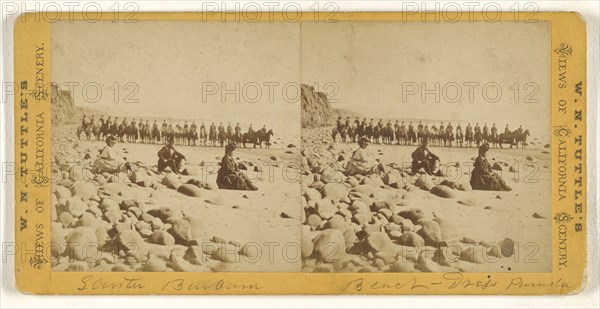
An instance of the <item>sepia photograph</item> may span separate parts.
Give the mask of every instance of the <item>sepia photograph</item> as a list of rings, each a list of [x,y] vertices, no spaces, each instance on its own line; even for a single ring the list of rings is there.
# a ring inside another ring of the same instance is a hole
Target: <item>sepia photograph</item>
[[[304,23],[302,29],[302,204],[305,220],[302,225],[302,272],[552,272],[550,117],[550,28],[549,23],[479,22],[440,23],[364,22],[339,22],[335,23]]]
[[[300,256],[300,90],[297,82],[301,73],[299,25],[289,23],[238,23],[166,21],[148,21],[135,23],[87,22],[64,21],[51,25],[52,97],[52,158],[53,162],[52,211],[52,271],[127,272],[135,271],[152,272],[172,271],[179,272],[297,272],[301,271]]]

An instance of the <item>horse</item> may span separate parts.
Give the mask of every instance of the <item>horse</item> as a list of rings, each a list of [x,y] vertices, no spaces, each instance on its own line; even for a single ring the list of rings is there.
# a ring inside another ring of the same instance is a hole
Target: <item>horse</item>
[[[476,143],[477,149],[480,146],[483,140],[483,136],[481,132],[477,131],[476,131],[474,135],[474,139]]]
[[[518,147],[515,136],[516,135],[519,133],[515,131],[516,132],[504,133],[499,134],[498,141],[498,145],[501,147],[499,148],[503,148],[502,145],[507,143],[511,145],[510,146],[511,150],[513,146]]]
[[[218,135],[217,137],[221,147],[223,147],[225,143],[227,140],[227,135],[225,131],[223,130],[219,130]]]
[[[384,144],[392,144],[394,137],[394,131],[392,127],[391,126],[387,126],[381,130],[381,134],[382,138]]]
[[[139,136],[139,129],[138,127],[134,125],[130,125],[125,128],[127,141],[129,142],[136,143]]]
[[[243,135],[241,132],[242,131],[234,131],[232,134],[231,141],[237,145],[241,144]]]
[[[188,145],[192,145],[195,146],[196,144],[196,140],[198,140],[198,134],[197,129],[190,129],[189,133],[188,134]]]
[[[101,130],[101,126],[96,124],[93,124],[92,127],[92,134],[96,140],[100,140]]]
[[[151,141],[152,143],[156,143],[160,142],[161,138],[161,134],[160,131],[157,126],[154,126],[151,133]]]
[[[518,148],[518,145],[521,145],[521,149],[526,149],[527,147],[527,137],[530,135],[529,130],[525,130],[523,133],[519,133],[518,131],[513,132],[514,138]]]
[[[396,136],[397,144],[400,145],[406,145],[407,139],[406,131],[404,127],[401,126],[397,128],[396,132]]]
[[[151,141],[151,134],[149,126],[143,125],[142,124],[139,130],[139,136],[142,143],[150,143]]]
[[[357,140],[357,129],[354,127],[352,126],[348,128],[347,133],[348,137],[351,142],[356,142]]]
[[[414,144],[417,140],[417,135],[415,131],[409,129],[408,132],[407,137],[408,135],[408,144],[410,145],[414,145]]]
[[[347,137],[347,129],[344,127],[346,126],[343,126],[339,128],[338,127],[334,127],[332,130],[332,138],[335,143],[338,134],[340,135],[341,139],[341,141],[345,142]]]
[[[214,147],[216,146],[217,138],[217,134],[216,130],[211,130],[209,133],[208,140],[209,138],[210,145]]]
[[[81,139],[81,134],[84,133],[88,141],[89,140],[91,139],[91,132],[92,134],[91,126],[89,125],[85,126],[81,125],[77,127],[77,133],[78,139]]]
[[[370,141],[372,139],[373,135],[374,129],[372,125],[370,125],[365,128],[363,136],[367,137]]]
[[[452,141],[454,140],[454,136],[452,132],[450,131],[446,131],[444,135],[443,133],[443,142],[445,147],[447,146],[452,147]],[[447,144],[448,142],[448,146]]]
[[[493,131],[490,136],[490,140],[492,144],[493,147],[496,148],[498,147],[499,137],[498,133],[494,131]]]
[[[124,137],[126,133],[126,127],[122,122],[117,128],[117,137],[120,142],[125,142]]]
[[[256,138],[257,136],[259,146],[262,148],[262,144],[264,141],[265,145],[265,148],[269,149],[271,144],[270,141],[271,136],[274,135],[272,129],[271,129],[266,132],[260,131],[256,132]]]
[[[208,136],[206,129],[201,128],[200,131],[199,135],[200,143],[204,146],[208,145],[207,144]]]
[[[462,131],[457,131],[456,134],[456,140],[460,147],[463,147],[463,139],[464,137]]]
[[[247,133],[242,134],[242,138],[241,143],[246,149],[246,143],[252,143],[255,149],[258,142],[258,138],[256,134],[256,132],[252,133],[249,132]]]
[[[467,131],[465,135],[465,140],[467,144],[467,147],[472,147],[473,137],[473,132],[471,131]]]

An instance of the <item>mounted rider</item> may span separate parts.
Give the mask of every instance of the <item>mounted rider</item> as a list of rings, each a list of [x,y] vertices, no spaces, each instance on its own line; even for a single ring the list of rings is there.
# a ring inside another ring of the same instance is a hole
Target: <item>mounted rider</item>
[[[497,128],[494,122],[491,129],[491,135],[493,136],[497,136]]]
[[[87,129],[87,128],[89,125],[89,120],[88,120],[86,115],[84,114],[83,113],[82,122],[82,126],[83,130]]]
[[[473,131],[470,123],[469,122],[466,128],[465,132],[468,136],[468,134],[472,134]]]
[[[452,137],[453,135],[453,127],[450,122],[449,122],[447,126],[446,127],[446,132],[444,132],[448,135],[446,136]]]
[[[232,122],[228,122],[226,129],[226,132],[227,136],[232,136],[233,129],[231,123]]]

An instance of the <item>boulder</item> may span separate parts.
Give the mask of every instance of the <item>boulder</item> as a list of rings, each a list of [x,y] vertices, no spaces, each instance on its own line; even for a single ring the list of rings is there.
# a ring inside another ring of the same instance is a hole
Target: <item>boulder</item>
[[[199,187],[192,184],[181,184],[177,189],[178,192],[187,196],[194,197],[200,197],[204,194],[202,194],[202,189],[199,188]]]
[[[441,229],[439,224],[435,221],[431,220],[420,220],[419,222],[423,228],[417,232],[424,240],[426,245],[431,246],[435,246],[442,241]]]
[[[217,197],[211,197],[205,200],[206,203],[219,206],[219,205],[223,205],[224,203],[223,199],[221,197],[215,196]]]
[[[68,211],[72,216],[77,218],[81,216],[88,209],[88,205],[83,202],[80,197],[72,197],[67,199],[65,205]]]
[[[218,248],[216,250],[211,256],[213,259],[228,263],[232,263],[239,262],[240,260],[239,252],[239,248],[230,244],[226,243],[221,243],[223,244],[219,244]]]
[[[66,237],[67,245],[67,253],[69,257],[75,260],[82,261],[95,262],[98,257],[98,244],[95,229],[88,227],[77,227],[70,232]]]
[[[318,261],[329,263],[341,261],[339,260],[346,255],[346,241],[343,234],[340,230],[334,229],[326,229],[316,236],[313,241],[314,247],[314,252]]]
[[[309,201],[314,200],[318,200],[322,199],[321,193],[317,190],[313,188],[305,188],[303,191],[304,194],[308,202]]]
[[[192,239],[192,232],[190,224],[187,220],[179,219],[173,222],[170,230],[169,231],[175,239],[176,243],[180,244],[185,245]]]
[[[393,263],[390,267],[390,271],[392,272],[405,273],[413,272],[415,270],[413,262],[408,261],[401,258],[398,259],[398,260]]]
[[[398,249],[393,243],[387,234],[383,232],[374,232],[370,233],[366,240],[368,245],[372,250],[372,252],[376,253],[381,252],[392,256],[396,256]]]
[[[370,213],[370,207],[364,202],[360,200],[356,200],[352,202],[352,204],[347,209],[355,213]]]
[[[163,178],[161,182],[161,183],[169,188],[177,190],[182,184],[181,183],[178,178],[176,174],[171,172],[172,173],[167,173]]]
[[[147,243],[146,244],[137,231],[127,229],[120,232],[117,238],[117,243],[121,246],[120,248],[125,251],[128,255],[140,258],[148,254],[149,249]]]
[[[150,241],[155,244],[166,246],[171,246],[175,244],[175,239],[172,235],[167,232],[162,230],[159,230],[154,232],[150,235],[149,240]]]
[[[322,220],[320,216],[316,214],[312,214],[308,216],[305,223],[314,228],[319,227],[322,222]]]
[[[206,261],[206,257],[200,246],[194,245],[195,246],[190,246],[186,251],[183,257],[185,260],[192,264],[197,265],[201,265]]]
[[[443,185],[438,185],[434,187],[433,187],[430,192],[435,195],[444,198],[457,198],[458,196],[457,192],[455,191],[451,188],[447,186]]]
[[[327,198],[336,201],[340,201],[345,197],[348,195],[348,190],[344,184],[340,183],[328,183],[322,188],[320,193],[322,194],[323,198]]]
[[[398,243],[402,245],[420,248],[424,246],[425,242],[423,238],[416,233],[414,232],[405,232],[397,239]]]
[[[150,256],[149,258],[144,265],[145,266],[141,269],[145,272],[162,272],[166,270],[167,269],[166,262],[163,260],[155,256]]]
[[[343,231],[345,231],[349,226],[348,222],[346,221],[344,217],[338,214],[335,214],[326,222],[325,227],[327,229],[337,229]]]
[[[315,204],[315,207],[318,215],[323,219],[325,219],[325,220],[330,218],[337,212],[338,208],[328,199],[320,199],[322,200],[318,200]]]
[[[410,220],[414,223],[424,218],[427,218],[432,217],[424,213],[421,209],[415,208],[410,208],[412,209],[404,210],[399,212],[398,215],[402,217]]]
[[[63,186],[59,185],[55,185],[54,188],[54,193],[55,193],[57,198],[59,199],[64,198],[70,198],[72,195],[71,190]]]
[[[73,196],[78,196],[82,198],[83,199],[88,199],[97,194],[97,189],[95,185],[87,181],[81,180],[79,181],[74,182],[70,189],[71,192]]]
[[[436,186],[435,184],[430,177],[424,175],[419,177],[418,177],[414,184],[417,187],[423,190],[429,191]]]
[[[358,225],[363,226],[369,224],[371,221],[372,217],[371,213],[363,212],[361,213],[355,213],[353,216],[353,221],[357,223]]]

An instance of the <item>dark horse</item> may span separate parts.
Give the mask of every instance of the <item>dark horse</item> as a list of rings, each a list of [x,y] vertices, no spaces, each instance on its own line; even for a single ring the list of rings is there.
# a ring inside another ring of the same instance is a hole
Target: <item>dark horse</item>
[[[241,141],[245,149],[246,147],[246,143],[252,143],[255,149],[258,144],[262,149],[262,143],[265,142],[266,148],[270,148],[270,137],[274,134],[272,130],[268,130],[266,133],[261,130],[253,133],[244,133],[242,136],[242,141]]]
[[[345,126],[343,126],[339,128],[338,127],[334,127],[332,130],[332,138],[335,143],[338,134],[340,135],[341,139],[342,142],[346,142],[347,136],[347,130]]]

